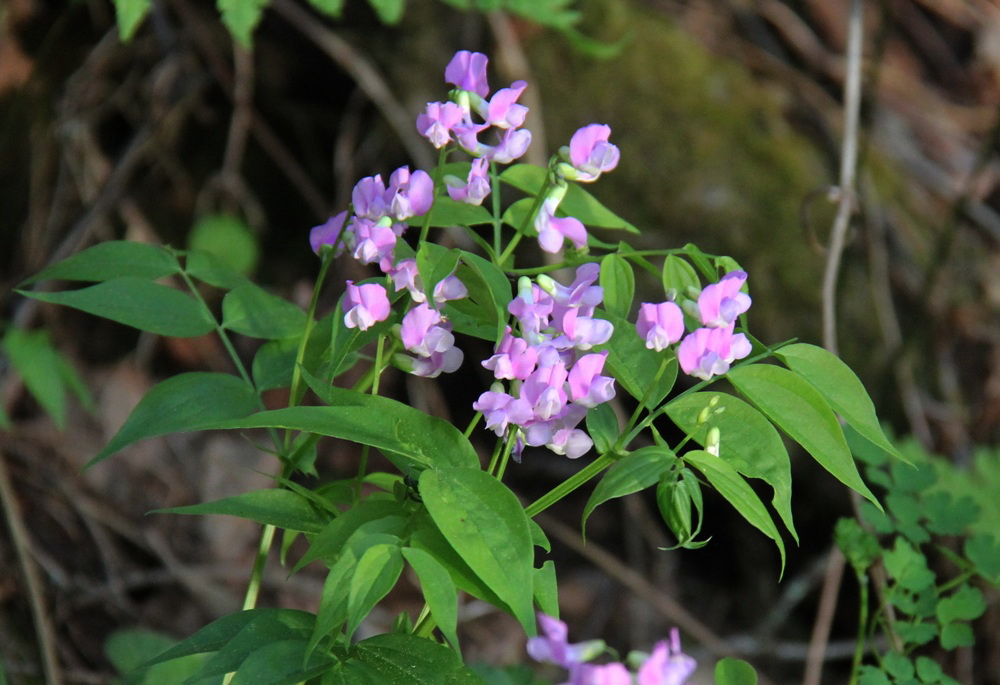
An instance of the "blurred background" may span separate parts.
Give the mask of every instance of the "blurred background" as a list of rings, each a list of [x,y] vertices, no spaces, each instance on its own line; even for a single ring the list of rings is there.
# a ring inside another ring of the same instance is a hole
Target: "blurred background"
[[[0,314],[8,354],[0,357],[0,398],[9,421],[0,436],[5,526],[0,527],[0,658],[11,683],[43,683],[31,603],[43,599],[64,683],[112,682],[105,641],[116,630],[140,626],[179,639],[240,604],[260,532],[246,521],[144,514],[268,486],[273,460],[236,434],[187,434],[141,443],[93,469],[81,472],[153,384],[180,370],[233,370],[215,338],[164,339],[18,296],[16,285],[45,266],[102,240],[119,239],[221,250],[272,291],[306,306],[319,263],[308,244],[308,229],[345,208],[357,179],[404,165],[428,169],[437,157],[412,124],[425,103],[446,98],[443,68],[459,48],[487,52],[493,89],[525,78],[533,142],[527,160],[542,164],[583,124],[609,123],[622,163],[589,190],[644,232],[635,247],[666,248],[693,242],[707,252],[734,256],[750,273],[752,331],[760,340],[820,342],[820,289],[840,156],[848,0],[579,0],[347,2],[334,20],[302,0],[271,0],[252,36],[252,51],[233,41],[212,2],[159,0],[123,44],[110,1],[6,0],[0,7]],[[857,213],[851,226],[837,295],[841,356],[858,372],[894,434],[951,462],[988,490],[1000,484],[1000,8],[990,0],[884,0],[866,3]],[[773,546],[715,497],[707,500],[703,550],[657,551],[671,542],[651,496],[619,499],[596,510],[583,547],[578,524],[588,490],[550,510],[542,522],[553,541],[564,615],[573,640],[602,637],[622,653],[648,648],[673,625],[682,625],[687,650],[709,664],[725,650],[749,660],[773,683],[801,683],[836,518],[852,511],[845,488],[793,451],[794,513],[802,544],[791,548],[783,581]],[[382,388],[463,426],[490,377],[474,363],[490,353],[469,340],[464,369],[438,385],[389,371]],[[525,662],[523,633],[513,620],[473,601],[465,607],[461,626],[466,658],[498,665]],[[977,646],[937,656],[962,683],[1000,684],[1000,614],[995,606],[975,624]],[[857,623],[857,583],[845,576],[826,654],[823,683],[846,683]],[[324,576],[317,567],[292,576],[275,562],[266,576],[262,603],[314,610]],[[547,453],[530,454],[508,476],[514,491],[531,500],[581,466]],[[322,442],[318,466],[321,481],[352,473],[357,455],[351,445]],[[420,609],[418,591],[394,593],[366,631],[384,631],[398,611]],[[33,376],[13,368],[19,345],[59,352]],[[344,257],[321,307],[335,305],[343,279],[371,275]],[[37,565],[36,586],[22,574],[18,559],[28,553]],[[658,283],[639,281],[639,301],[654,297]],[[239,352],[250,360],[258,343],[241,338]],[[31,386],[47,373],[59,392]],[[477,436],[488,455],[490,433]],[[527,251],[521,263],[541,263]]]

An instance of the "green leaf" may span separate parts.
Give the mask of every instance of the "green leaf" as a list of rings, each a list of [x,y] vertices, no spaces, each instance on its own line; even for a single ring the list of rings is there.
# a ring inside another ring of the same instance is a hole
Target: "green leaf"
[[[101,282],[117,278],[130,277],[154,280],[179,273],[180,267],[176,259],[163,248],[152,245],[127,241],[109,241],[97,244],[49,267],[22,283],[22,287],[37,282],[47,280],[60,280]]]
[[[905,622],[899,621],[896,625],[896,630],[899,636],[905,643],[918,646],[926,644],[938,636],[938,629],[936,625],[932,623],[922,621],[918,619],[911,622]]]
[[[892,685],[892,683],[886,674],[878,667],[864,665],[859,667],[860,678],[858,680],[858,685]]]
[[[989,533],[979,533],[965,541],[964,552],[967,558],[975,565],[977,573],[996,585],[1000,585],[1000,543]]]
[[[645,407],[654,409],[673,387],[677,374],[677,362],[673,352],[656,352],[646,348],[644,342],[636,333],[635,326],[624,319],[608,313],[600,315],[613,323],[614,329],[611,339],[605,345],[599,346],[594,350],[608,350],[607,367],[626,391],[639,401],[646,399]],[[655,388],[647,395],[650,384],[659,376]],[[661,374],[660,369],[664,361],[666,365]]]
[[[271,340],[301,336],[306,324],[306,314],[291,302],[271,294],[256,285],[248,283],[228,292],[223,301],[223,326],[232,331],[251,337]]]
[[[906,461],[884,434],[879,423],[873,403],[859,378],[840,358],[824,349],[813,345],[799,343],[783,347],[775,353],[786,366],[806,380],[822,394],[837,413],[861,435],[896,458]]]
[[[257,239],[246,223],[236,217],[227,215],[210,215],[200,218],[192,230],[188,241],[189,249],[213,256],[223,265],[232,271],[243,276],[248,276],[255,270],[260,256],[260,250]],[[238,0],[245,5],[259,3],[263,8],[268,0]]]
[[[252,376],[258,391],[284,387],[290,387],[301,338],[301,334],[297,337],[270,341],[261,346],[254,358],[252,366]],[[303,359],[303,368],[312,375],[318,374],[325,355],[329,353],[333,325],[337,322],[342,322],[342,318],[334,312],[322,319],[313,326]]]
[[[418,270],[428,303],[434,303],[434,288],[442,280],[454,272],[462,252],[457,249],[448,249],[434,243],[426,242],[421,245],[416,256]]]
[[[940,640],[941,646],[948,650],[955,649],[959,647],[972,647],[975,643],[975,637],[972,628],[966,623],[951,623],[946,625],[942,628]]]
[[[755,364],[735,367],[726,376],[742,394],[774,423],[805,449],[815,460],[840,481],[860,494],[880,508],[878,501],[862,480],[835,415],[821,395],[811,385],[793,372],[772,365]]]
[[[404,534],[406,524],[406,512],[399,501],[382,497],[369,496],[359,504],[347,510],[332,521],[312,539],[309,550],[295,566],[294,572],[315,560],[321,559],[333,565],[347,547],[347,543],[355,534]]]
[[[967,495],[957,498],[946,492],[934,492],[922,498],[923,509],[927,519],[927,529],[934,533],[942,535],[963,535],[969,527],[979,519],[980,509],[971,497]]]
[[[682,468],[671,478],[661,478],[656,488],[657,505],[664,522],[677,540],[677,545],[669,548],[660,548],[665,550],[678,548],[697,549],[703,546],[707,541],[695,541],[700,530],[703,517],[703,501],[700,482],[693,472],[686,468]]]
[[[883,658],[883,667],[893,678],[899,681],[903,681],[913,678],[915,674],[915,669],[913,664],[908,657],[896,652],[889,652]]]
[[[384,634],[360,642],[352,647],[347,658],[324,681],[323,685],[485,685],[483,680],[465,666],[455,652],[430,640],[406,634]]]
[[[152,6],[152,0],[114,0],[117,21],[119,28],[119,37],[122,42],[128,42],[133,36]]]
[[[327,654],[307,651],[308,643],[303,639],[287,639],[267,642],[249,654],[240,666],[230,685],[296,685],[304,682],[329,670],[336,661]]]
[[[360,558],[350,582],[348,601],[348,617],[347,636],[351,637],[368,614],[377,604],[396,584],[404,566],[403,559],[398,546],[393,544],[380,544],[369,547]]]
[[[338,18],[341,16],[343,8],[344,0],[309,0],[310,4],[319,11],[333,18]]]
[[[11,328],[0,341],[0,346],[6,353],[13,368],[24,383],[26,388],[61,430],[65,427],[66,415],[66,395],[63,377],[60,371],[63,360],[52,345],[47,333],[43,330],[33,331]]]
[[[533,569],[534,579],[534,599],[540,611],[550,616],[559,617],[558,586],[554,562],[547,559],[540,568]]]
[[[452,322],[456,331],[496,342],[502,337],[508,318],[507,307],[512,298],[512,289],[511,284],[504,272],[491,262],[477,255],[462,250],[456,274],[469,291],[469,298],[447,302],[445,312]]]
[[[212,286],[228,290],[244,285],[250,282],[245,276],[234,269],[218,256],[204,251],[192,251],[187,254],[185,262],[185,271],[194,278]]]
[[[421,475],[419,485],[422,499],[433,521],[452,547],[480,579],[502,600],[507,604],[530,636],[535,634],[535,622],[532,601],[533,546],[526,516],[518,499],[508,488],[488,474],[478,469],[464,468],[426,469]]]
[[[402,555],[418,576],[423,596],[438,627],[442,634],[459,654],[461,653],[457,634],[457,593],[455,585],[445,567],[430,554],[420,549],[410,547],[402,549]]]
[[[405,7],[405,0],[368,0],[370,4],[375,11],[382,22],[389,25],[393,25],[399,22],[402,17]]]
[[[578,219],[586,225],[599,228],[620,229],[635,233],[640,233],[638,228],[610,210],[580,185],[571,182],[564,198],[560,204],[560,212]],[[509,167],[499,176],[501,180],[533,196],[537,195],[541,189],[548,172],[545,168],[528,164],[517,164]]]
[[[156,685],[160,683],[180,683],[196,672],[205,659],[202,655],[192,655],[155,665],[147,669],[141,667],[148,661],[173,646],[175,641],[164,635],[144,629],[126,629],[116,631],[110,635],[104,645],[104,650],[109,660],[119,673],[126,675],[122,685]],[[6,681],[0,675],[0,685]]]
[[[779,532],[767,510],[752,489],[734,468],[722,459],[702,450],[692,450],[683,455],[685,462],[695,467],[706,477],[709,482],[748,522],[775,542],[781,557],[781,568],[783,573],[785,561],[785,548]]]
[[[461,466],[478,468],[480,459],[468,439],[448,421],[428,415],[403,403],[385,397],[368,395],[353,391],[330,387],[323,393],[323,399],[334,406],[304,406],[260,412],[244,418],[213,421],[209,427],[222,429],[275,428],[304,431],[320,435],[339,438],[374,447],[387,453],[399,455],[419,466]]]
[[[700,291],[701,283],[696,272],[689,262],[677,255],[668,255],[664,261],[662,275],[664,291],[668,296],[673,293],[686,298],[689,287]]]
[[[609,403],[602,403],[591,409],[586,416],[587,432],[593,440],[596,449],[599,454],[603,454],[609,451],[618,439],[620,431],[617,415]]]
[[[313,627],[315,616],[304,612],[298,612],[294,614],[276,613],[265,613],[255,617],[231,637],[204,665],[195,676],[189,678],[186,685],[193,685],[206,677],[220,675],[239,670],[247,659],[272,644],[289,640],[302,641],[303,651]],[[300,656],[297,663],[300,664],[305,660]],[[244,679],[251,672],[247,671]]]
[[[339,629],[347,621],[347,604],[350,587],[350,580],[356,568],[358,559],[351,550],[346,550],[332,566],[323,585],[316,621],[309,642],[309,652],[313,650],[324,637]]]
[[[883,558],[885,567],[890,576],[902,587],[914,593],[922,591],[932,586],[935,581],[935,574],[928,568],[926,558],[912,545],[901,537],[897,537],[893,549],[884,551]]]
[[[865,529],[853,518],[840,518],[837,523],[835,529],[835,541],[857,574],[860,578],[881,554],[881,548],[876,537]]]
[[[755,685],[758,681],[756,671],[748,662],[738,659],[730,657],[726,657],[717,662],[714,673],[716,685]]]
[[[323,530],[330,521],[330,514],[320,511],[302,495],[283,489],[269,489],[248,492],[219,500],[194,505],[155,510],[151,513],[166,513],[192,515],[229,515],[279,527],[309,533],[317,533]]]
[[[207,429],[218,423],[247,416],[259,407],[257,396],[253,388],[239,378],[226,374],[198,372],[191,372],[172,377],[151,389],[140,401],[122,427],[100,453],[87,464],[88,468],[129,445],[147,438],[178,432]]]
[[[966,585],[962,585],[955,593],[939,600],[936,610],[936,614],[939,621],[944,624],[959,620],[970,621],[978,618],[986,611],[986,603],[981,591],[977,588]]]
[[[710,282],[716,282],[718,278],[717,270],[713,265],[708,257],[695,245],[691,243],[688,243],[682,248],[684,252],[706,279]]]
[[[615,254],[609,254],[602,258],[599,283],[604,290],[604,306],[607,311],[619,317],[625,318],[629,315],[635,291],[635,276],[631,265],[628,260]]]
[[[263,11],[269,0],[217,0],[217,8],[221,13],[223,22],[233,37],[244,47],[250,48],[252,44],[252,35],[262,16]]]
[[[649,446],[630,453],[613,464],[598,483],[586,504],[580,526],[585,529],[587,520],[595,508],[610,499],[622,497],[645,489],[656,483],[662,475],[670,470],[676,462],[676,456],[667,447]]]
[[[482,224],[489,224],[493,222],[493,218],[490,212],[483,207],[455,201],[446,195],[436,197],[430,213],[429,226],[439,228],[457,226],[470,226]],[[423,227],[425,220],[425,216],[409,218],[409,225],[416,227]]]
[[[692,435],[695,442],[704,446],[710,426],[718,428],[720,437],[719,456],[730,464],[740,473],[747,477],[762,479],[772,487],[774,492],[771,503],[796,542],[798,537],[794,527],[791,506],[792,481],[790,459],[782,439],[771,423],[759,412],[747,403],[732,395],[716,392],[699,392],[673,399],[667,406],[667,415],[687,434]],[[704,411],[707,423],[699,424],[698,420]]]
[[[288,609],[259,608],[226,615],[204,627],[191,636],[155,657],[146,664],[147,667],[174,659],[191,655],[219,651],[244,629],[258,621],[270,623],[278,622],[288,627],[306,629],[311,627],[315,619],[313,614],[303,611]]]
[[[139,329],[163,335],[177,337],[196,337],[211,332],[215,327],[215,322],[207,311],[192,297],[176,289],[134,277],[120,277],[82,289],[56,292],[21,292],[26,296],[42,301],[71,307]]]

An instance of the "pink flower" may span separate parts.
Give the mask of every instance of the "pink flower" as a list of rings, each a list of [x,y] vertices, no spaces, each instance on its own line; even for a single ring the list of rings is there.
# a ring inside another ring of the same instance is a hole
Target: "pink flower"
[[[561,200],[561,196],[549,196],[544,202],[535,220],[535,228],[538,233],[538,243],[545,252],[556,253],[561,250],[565,239],[569,239],[577,249],[581,249],[587,245],[587,233],[585,227],[578,219],[571,217],[560,218],[555,216],[555,212]]]
[[[678,360],[683,371],[688,374],[708,381],[714,376],[726,373],[735,360],[744,358],[750,354],[752,347],[744,334],[734,334],[734,325],[723,328],[700,328],[684,338],[677,351]]]
[[[645,341],[647,348],[659,351],[680,340],[684,333],[684,325],[683,314],[680,308],[676,303],[667,301],[658,304],[648,303],[642,303],[640,309],[636,326],[637,332]]]
[[[509,394],[495,391],[488,391],[481,394],[479,398],[473,405],[474,410],[484,413],[486,421],[486,429],[494,430],[497,436],[503,436],[509,424],[522,425],[533,419],[534,414],[527,402],[519,398],[515,398]]]
[[[535,369],[538,361],[538,352],[536,348],[528,345],[527,341],[522,338],[517,338],[512,335],[509,325],[494,355],[489,359],[481,363],[484,367],[494,371],[494,378],[512,380],[526,380]]]
[[[538,621],[544,635],[528,639],[526,647],[529,656],[536,661],[556,664],[564,668],[572,670],[584,662],[597,656],[604,648],[604,641],[596,640],[574,644],[568,644],[568,629],[566,623],[542,613],[538,613]]]
[[[388,208],[388,213],[395,221],[404,221],[413,216],[421,216],[429,211],[433,202],[434,192],[433,179],[425,172],[419,169],[411,174],[408,166],[403,166],[394,171],[390,178],[390,185],[385,194],[385,204]]]
[[[486,72],[488,60],[485,54],[463,50],[456,53],[447,66],[445,72],[445,81],[460,89],[473,92],[481,97],[485,98],[489,92]]]
[[[514,82],[511,87],[502,89],[496,92],[489,102],[485,118],[488,123],[499,128],[508,129],[516,129],[523,125],[528,111],[528,107],[515,103],[527,86],[526,81],[520,80]]]
[[[743,271],[734,271],[726,274],[718,283],[706,286],[702,291],[698,299],[698,306],[703,325],[708,327],[719,328],[732,325],[738,316],[748,310],[751,304],[751,298],[746,294],[739,291],[746,281],[748,275]]]
[[[385,288],[379,284],[372,283],[355,286],[349,279],[346,283],[346,289],[342,302],[342,306],[345,312],[345,326],[349,328],[358,328],[363,331],[369,328],[377,322],[386,320],[390,312],[390,305]]]
[[[311,229],[310,234],[310,245],[315,253],[319,255],[321,248],[325,245],[332,246],[336,244],[345,223],[347,212],[344,211],[332,217],[325,223]]]
[[[417,117],[416,126],[419,134],[427,138],[438,150],[452,140],[451,132],[461,123],[468,113],[464,108],[453,102],[442,103],[438,102],[427,103],[425,112]]]
[[[631,685],[632,677],[628,670],[622,663],[613,662],[608,664],[600,665],[585,664],[574,670],[571,674],[571,678],[566,685]]]
[[[417,306],[406,313],[403,318],[400,334],[405,348],[409,351],[423,357],[428,357],[435,353],[443,353],[454,346],[454,337],[450,330],[450,324],[443,322],[441,315],[425,303]]]
[[[445,182],[447,191],[452,200],[480,206],[483,201],[491,192],[489,173],[488,160],[484,158],[474,159],[465,183],[459,178],[452,176],[445,176]]]
[[[458,347],[451,347],[442,352],[435,352],[426,357],[417,357],[412,359],[412,368],[409,372],[414,375],[423,377],[434,378],[443,373],[452,373],[460,367],[464,359],[464,354]]]
[[[677,628],[671,628],[669,647],[666,639],[657,643],[652,654],[639,669],[638,676],[638,685],[683,685],[694,672],[697,665],[693,658],[681,652],[679,633]]]
[[[613,170],[617,166],[620,154],[618,148],[608,141],[611,131],[610,126],[599,124],[591,124],[576,131],[571,139],[569,150],[570,161],[576,173],[565,173],[567,179],[585,182],[595,181],[604,172]]]
[[[594,407],[615,397],[614,378],[599,375],[603,369],[608,353],[606,352],[589,354],[581,357],[575,362],[568,374],[568,382],[570,389],[570,399],[577,404],[587,407]]]
[[[392,227],[382,222],[376,223],[368,219],[357,218],[350,224],[354,235],[355,245],[353,256],[364,264],[379,262],[381,266],[387,264],[391,266],[392,255],[398,238]]]

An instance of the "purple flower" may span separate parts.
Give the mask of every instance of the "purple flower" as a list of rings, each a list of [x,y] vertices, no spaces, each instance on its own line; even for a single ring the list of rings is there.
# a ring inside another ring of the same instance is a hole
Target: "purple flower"
[[[555,618],[539,612],[538,620],[544,636],[530,638],[527,643],[526,650],[531,658],[539,662],[552,663],[571,670],[600,653],[604,648],[604,641],[596,640],[575,644],[568,644],[568,629],[565,623]]]
[[[496,146],[478,145],[479,156],[483,156],[492,161],[501,164],[508,164],[524,155],[531,142],[531,132],[526,129],[511,129],[505,129]]]
[[[391,268],[393,251],[398,238],[392,227],[383,222],[377,223],[365,218],[356,218],[351,225],[355,242],[353,256],[364,264],[378,262],[385,272]]]
[[[310,234],[310,245],[315,253],[319,255],[321,248],[325,245],[332,246],[336,244],[344,225],[348,213],[344,211],[327,220],[325,223],[311,229]]]
[[[720,328],[732,325],[738,316],[748,310],[751,304],[751,298],[740,290],[747,278],[747,274],[743,271],[734,271],[726,274],[718,283],[706,286],[702,291],[698,299],[698,306],[702,322],[706,327]]]
[[[536,348],[528,345],[527,341],[522,338],[517,338],[512,335],[510,327],[507,327],[506,331],[493,356],[482,363],[484,367],[494,371],[494,378],[512,380],[526,380],[535,369],[538,361],[538,352]]]
[[[548,449],[559,455],[564,455],[570,459],[575,459],[587,453],[593,447],[593,440],[582,430],[571,428],[561,428],[553,432],[552,436],[545,444]]]
[[[615,397],[614,378],[599,375],[603,369],[608,353],[606,352],[589,354],[581,357],[574,363],[568,374],[568,382],[570,390],[570,400],[585,407],[594,407]]]
[[[357,183],[352,191],[352,202],[355,214],[359,217],[368,219],[374,222],[387,215],[387,208],[385,198],[386,189],[380,174],[363,178]]]
[[[444,322],[440,314],[425,303],[417,306],[406,313],[403,318],[400,333],[404,347],[409,351],[423,357],[429,357],[435,353],[443,353],[454,346],[454,337],[450,330],[450,324]]]
[[[619,159],[619,149],[608,141],[611,131],[610,126],[599,124],[591,124],[576,131],[572,137],[569,148],[570,161],[576,172],[565,174],[566,179],[587,182],[595,181],[604,172],[613,170],[617,166]]]
[[[545,252],[556,253],[561,250],[565,239],[569,239],[577,249],[581,249],[587,245],[587,233],[585,227],[578,219],[571,217],[560,218],[555,216],[555,212],[561,200],[561,196],[549,196],[544,202],[535,220],[535,228],[538,233],[538,243]]]
[[[515,103],[527,86],[526,81],[520,80],[514,82],[511,87],[502,89],[496,92],[489,102],[485,118],[488,123],[501,129],[516,129],[523,125],[528,111],[528,107]]]
[[[522,277],[519,281],[518,294],[508,305],[508,312],[518,319],[522,332],[527,336],[536,336],[544,329],[548,327],[554,304],[554,299],[526,277]]]
[[[479,398],[473,405],[474,410],[484,413],[487,429],[492,430],[499,436],[503,436],[510,422],[519,425],[525,424],[533,418],[534,414],[527,401],[512,396],[506,393],[491,390],[481,394]],[[496,388],[501,384],[495,384]]]
[[[445,81],[462,90],[474,92],[481,97],[485,98],[489,92],[486,71],[488,60],[485,54],[463,50],[456,53],[447,66],[445,72]]]
[[[681,652],[679,633],[677,628],[671,628],[670,643],[664,640],[657,643],[652,654],[639,669],[638,676],[638,685],[683,685],[694,672],[697,665],[693,658]]]
[[[392,278],[397,292],[406,287],[414,302],[421,303],[427,301],[415,258],[402,259],[386,272]],[[437,283],[434,288],[433,297],[436,303],[465,298],[468,294],[468,290],[458,277],[454,275],[449,275]]]
[[[372,283],[355,286],[349,279],[346,283],[346,290],[342,302],[342,306],[345,312],[345,326],[349,328],[358,328],[363,331],[369,328],[376,322],[386,320],[390,312],[390,305],[385,288],[379,284]]]
[[[734,361],[748,356],[753,348],[743,333],[734,335],[734,325],[723,328],[700,328],[686,336],[678,348],[677,355],[681,368],[685,373],[708,381],[714,376],[726,373]]]
[[[491,192],[489,173],[488,160],[484,158],[473,159],[470,171],[465,182],[454,176],[446,176],[444,180],[448,194],[453,200],[475,205],[481,205],[483,201]]]
[[[683,314],[680,308],[676,303],[667,301],[658,304],[648,303],[642,303],[640,309],[636,326],[639,336],[644,339],[647,348],[659,351],[680,340],[684,334],[684,325]]]
[[[467,115],[466,110],[461,106],[453,102],[442,103],[438,102],[427,103],[425,112],[417,117],[416,126],[419,134],[427,138],[438,150],[452,140],[451,134],[455,127],[459,125]]]
[[[412,368],[409,372],[414,375],[431,378],[435,378],[442,373],[452,373],[458,369],[464,359],[464,354],[458,347],[451,347],[442,352],[435,352],[426,357],[417,357],[412,359]]]
[[[561,348],[571,347],[583,351],[589,350],[595,345],[599,345],[608,341],[613,334],[614,328],[612,323],[605,320],[579,314],[580,309],[574,308],[563,312],[561,318],[554,318],[563,335],[553,340],[552,344]]]
[[[385,194],[385,203],[388,208],[388,213],[395,221],[404,221],[413,216],[419,216],[427,213],[433,204],[434,192],[433,179],[425,172],[419,169],[411,174],[408,166],[403,166],[394,171],[390,178],[390,185]]]
[[[564,388],[568,375],[566,366],[561,360],[549,365],[539,367],[526,379],[521,389],[521,397],[527,400],[537,418],[544,420],[557,416],[564,408],[568,399]]]
[[[583,664],[571,672],[571,679],[565,685],[631,685],[633,679],[627,668],[621,663],[614,662],[602,665]]]

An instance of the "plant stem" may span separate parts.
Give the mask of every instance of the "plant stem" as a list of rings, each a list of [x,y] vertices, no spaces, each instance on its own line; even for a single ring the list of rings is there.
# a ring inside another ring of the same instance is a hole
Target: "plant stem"
[[[652,381],[645,392],[642,399],[632,414],[625,428],[620,435],[613,448],[612,451],[617,452],[632,440],[623,443],[623,441],[635,425],[643,409],[647,407],[647,403],[653,391],[663,374],[670,360],[676,358],[669,355],[663,355],[660,366]]]
[[[501,243],[502,223],[500,211],[501,207],[500,194],[500,183],[495,162],[490,161],[490,168],[491,190],[492,193],[493,237],[494,254],[500,253],[501,249]]]
[[[505,444],[498,470],[496,474],[496,478],[498,481],[502,481],[513,447],[516,441],[508,438]]]
[[[497,265],[502,269],[505,262],[507,261],[518,244],[523,237],[527,228],[534,220],[545,199],[545,196],[553,184],[547,174],[545,181],[540,189],[524,222],[510,242],[497,259]]]
[[[562,483],[557,486],[527,507],[524,512],[530,517],[535,516],[574,491],[596,476],[617,460],[608,453],[605,453]]]
[[[860,587],[860,601],[859,614],[858,635],[855,652],[853,659],[851,674],[850,685],[854,685],[857,681],[857,676],[864,652],[865,636],[868,619],[868,597],[869,589],[867,576],[863,574],[858,574],[858,580]]]
[[[433,179],[434,187],[434,194],[435,200],[438,195],[441,187],[441,178],[443,165],[445,164],[448,152],[447,145],[440,149],[438,164],[434,171]],[[431,208],[426,214],[421,229],[419,240],[420,244],[426,242],[429,231],[431,214],[433,210],[433,202]]]
[[[483,415],[482,412],[476,412],[476,413],[463,433],[464,437],[468,438],[479,422],[482,418]]]

